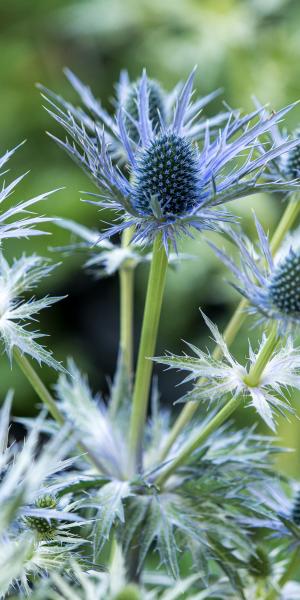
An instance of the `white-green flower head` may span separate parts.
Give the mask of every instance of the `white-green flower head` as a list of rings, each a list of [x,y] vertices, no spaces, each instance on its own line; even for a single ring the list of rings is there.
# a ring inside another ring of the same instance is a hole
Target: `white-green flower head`
[[[50,265],[49,261],[36,255],[28,256],[23,255],[20,259],[15,259],[10,266],[0,252],[0,338],[10,359],[14,348],[18,348],[23,353],[30,355],[40,363],[44,363],[55,369],[63,370],[62,366],[54,359],[50,351],[35,341],[42,336],[39,332],[27,330],[28,326],[39,312],[57,302],[61,298],[55,297],[48,297],[37,299],[23,300],[23,294],[35,288],[41,279],[49,275],[56,265]]]
[[[300,323],[300,228],[296,229],[293,233],[289,234],[274,258],[272,256],[268,238],[259,222],[255,219],[258,236],[258,243],[254,246],[248,238],[233,230],[229,230],[229,235],[239,250],[240,265],[230,258],[226,252],[218,248],[213,244],[209,243],[218,256],[233,273],[238,281],[230,284],[236,289],[249,301],[250,306],[247,310],[258,317],[259,321],[266,319],[276,320],[283,332],[294,324]]]
[[[40,539],[53,539],[55,535],[56,529],[56,524],[55,520],[48,519],[40,517],[28,516],[26,519],[26,523],[32,530],[36,531]],[[43,496],[42,496],[36,500],[35,504],[37,508],[49,509],[53,509],[57,507],[57,502],[54,496],[48,494]]]
[[[154,359],[158,362],[184,371],[188,371],[189,375],[185,378],[183,382],[196,381],[193,389],[180,401],[201,401],[218,402],[229,394],[233,396],[242,395],[256,410],[260,416],[271,429],[275,432],[276,426],[274,417],[275,413],[294,412],[290,405],[286,390],[290,387],[300,390],[300,350],[294,346],[290,337],[279,348],[275,349],[257,384],[253,386],[248,380],[249,370],[256,361],[258,355],[265,342],[264,336],[256,353],[249,346],[249,368],[239,363],[231,354],[216,326],[203,314],[206,323],[213,335],[215,342],[220,346],[224,359],[217,360],[207,353],[188,343],[196,357],[168,355]],[[199,383],[200,378],[204,378],[204,382]]]

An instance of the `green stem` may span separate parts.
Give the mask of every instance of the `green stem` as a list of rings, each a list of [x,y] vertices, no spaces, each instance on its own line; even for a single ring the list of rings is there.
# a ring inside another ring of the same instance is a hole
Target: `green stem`
[[[300,548],[298,547],[294,552],[291,560],[282,576],[280,578],[276,586],[276,588],[272,588],[265,598],[265,600],[275,600],[280,598],[280,592],[286,583],[292,580],[292,578],[295,574],[299,575],[300,569]]]
[[[133,328],[134,286],[134,267],[128,259],[120,269],[119,273],[120,287],[120,347],[122,358],[130,380],[132,376],[133,362]],[[122,241],[122,247],[127,248],[130,244],[133,232],[130,227],[123,232]]]
[[[192,454],[209,436],[213,432],[224,423],[224,422],[236,409],[240,405],[242,398],[239,396],[231,399],[200,432],[186,445],[172,462],[166,468],[156,481],[156,485],[160,486],[180,467],[187,462]]]
[[[160,486],[175,472],[177,468],[185,464],[193,453],[209,436],[212,433],[222,425],[240,405],[242,400],[242,396],[238,396],[232,398],[207,424],[199,433],[194,436],[178,454],[176,458],[170,463],[156,481],[157,485]],[[276,325],[272,325],[271,331],[259,353],[255,362],[250,369],[249,373],[245,381],[250,386],[258,385],[262,374],[272,354],[278,340]]]
[[[291,197],[286,209],[275,231],[270,244],[271,250],[274,255],[277,252],[284,238],[293,225],[295,221],[299,214],[300,208],[300,199],[297,194],[293,194]]]
[[[162,239],[159,234],[155,240],[153,247],[153,253],[149,277],[141,335],[133,397],[132,411],[131,418],[129,436],[130,462],[130,469],[133,474],[141,464],[141,456],[144,427],[146,418],[150,385],[153,366],[151,359],[155,351],[158,328],[164,291],[168,260],[165,249],[162,243]]]
[[[286,209],[275,231],[270,244],[271,250],[274,256],[280,246],[285,236],[294,223],[300,211],[300,200],[292,196]],[[191,420],[197,411],[199,404],[194,402],[189,402],[184,407],[174,423],[160,455],[160,459],[164,460],[167,456],[171,448],[179,435]],[[246,309],[249,303],[244,297],[240,302],[229,322],[223,334],[224,340],[228,347],[231,345],[244,322],[247,316]],[[216,346],[213,355],[213,359],[218,359],[223,355],[220,346]]]
[[[269,361],[271,355],[278,342],[278,335],[277,324],[275,321],[272,325],[269,336],[260,351],[255,362],[250,369],[249,373],[247,375],[244,379],[245,383],[250,387],[255,387],[259,384],[261,377],[264,370]]]
[[[37,373],[28,360],[25,355],[21,353],[19,349],[15,347],[14,350],[14,357],[19,366],[26,377],[39,397],[45,405],[52,416],[59,424],[63,424],[65,419],[57,407],[55,401],[47,389]]]

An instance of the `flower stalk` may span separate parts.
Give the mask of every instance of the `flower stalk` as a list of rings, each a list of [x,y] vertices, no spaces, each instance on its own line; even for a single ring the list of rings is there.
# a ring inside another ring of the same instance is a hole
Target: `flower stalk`
[[[30,363],[26,357],[19,349],[15,347],[14,350],[14,358],[17,363],[27,379],[39,397],[45,405],[51,415],[61,426],[64,422],[64,418],[63,416],[57,407],[55,401],[47,389],[37,373]]]
[[[162,237],[158,234],[153,245],[153,254],[150,271],[144,313],[135,381],[129,436],[130,466],[130,472],[134,473],[136,469],[141,467],[141,455],[143,434],[146,417],[153,364],[150,358],[154,355],[163,297],[165,285],[166,274],[168,263],[166,251],[162,242]]]
[[[229,400],[225,405],[207,424],[196,436],[194,436],[178,454],[176,458],[171,462],[156,480],[157,486],[162,486],[176,470],[187,462],[193,453],[207,438],[227,420],[240,405],[242,401],[242,395],[238,395]],[[262,374],[266,366],[272,355],[278,340],[277,333],[277,328],[274,323],[264,344],[259,353],[255,362],[249,372],[248,376],[252,386],[258,385]],[[247,384],[249,384],[247,379]]]
[[[275,321],[272,326],[268,337],[266,342],[261,349],[257,357],[257,359],[250,369],[249,373],[244,379],[245,383],[250,387],[256,387],[258,386],[263,372],[269,361],[270,357],[278,342],[278,333],[277,324]]]
[[[120,290],[120,348],[122,359],[124,363],[129,380],[131,380],[133,367],[133,336],[134,292],[134,271],[133,267],[130,263],[130,261],[126,261],[119,270]],[[122,239],[122,248],[128,248],[130,244],[132,236],[132,229],[127,229],[123,232]]]
[[[277,252],[283,240],[295,222],[300,212],[300,202],[296,194],[293,194],[283,215],[273,235],[270,246],[273,256]],[[197,402],[189,401],[182,410],[175,422],[169,434],[161,453],[161,460],[164,460],[167,456],[175,441],[194,416],[199,406]],[[248,300],[243,298],[239,303],[235,311],[223,333],[224,340],[228,347],[232,344],[244,322],[247,316],[246,309],[249,304]],[[216,359],[220,358],[222,354],[221,346],[216,346],[213,352],[212,357]]]

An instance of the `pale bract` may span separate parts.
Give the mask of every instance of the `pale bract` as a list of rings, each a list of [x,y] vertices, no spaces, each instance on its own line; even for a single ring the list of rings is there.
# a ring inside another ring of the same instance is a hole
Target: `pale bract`
[[[275,428],[274,413],[293,412],[287,397],[287,388],[300,389],[300,350],[294,346],[291,338],[287,339],[279,348],[274,350],[273,355],[262,373],[259,384],[255,387],[248,385],[245,380],[247,376],[249,367],[255,363],[260,349],[265,343],[264,336],[256,353],[249,346],[249,363],[248,368],[237,361],[230,352],[223,338],[216,327],[204,314],[204,319],[212,334],[215,341],[220,347],[224,357],[219,360],[214,359],[208,352],[204,352],[192,344],[188,344],[189,348],[196,354],[195,358],[186,355],[178,356],[170,354],[164,357],[154,358],[155,361],[176,369],[191,372],[183,381],[186,382],[202,379],[196,382],[193,388],[182,400],[187,401],[201,401],[208,400],[212,403],[218,402],[229,395],[235,397],[241,394],[257,411],[260,416],[273,431]]]
[[[35,340],[43,336],[39,332],[30,330],[26,327],[32,322],[36,320],[36,315],[42,310],[49,307],[62,298],[47,296],[41,299],[30,298],[26,301],[22,295],[31,291],[42,279],[50,274],[54,267],[46,260],[36,255],[28,256],[23,255],[9,264],[0,252],[0,335],[5,351],[11,361],[14,348],[15,348],[37,360],[39,364],[44,363],[57,370],[63,370],[62,366],[53,357],[51,352]]]
[[[23,201],[13,204],[9,209],[6,205],[6,201],[13,193],[15,189],[25,176],[26,173],[7,184],[4,178],[6,171],[1,170],[19,147],[17,146],[0,157],[0,182],[2,181],[0,189],[0,240],[11,238],[25,238],[47,233],[35,227],[44,223],[53,221],[52,218],[33,214],[31,210],[32,206],[46,199],[58,189],[42,194],[28,200]]]
[[[90,228],[69,219],[63,219],[59,218],[55,223],[72,234],[71,243],[67,246],[51,249],[57,251],[61,251],[67,255],[77,251],[89,255],[83,266],[87,271],[92,273],[96,277],[111,276],[126,266],[126,268],[135,269],[138,265],[151,262],[152,258],[152,252],[146,252],[141,244],[130,244],[125,247],[115,244],[108,240],[101,240],[101,232],[93,228]],[[170,253],[168,257],[168,263],[170,268],[176,268],[184,260],[194,260],[197,258],[189,254],[180,252],[181,253]]]

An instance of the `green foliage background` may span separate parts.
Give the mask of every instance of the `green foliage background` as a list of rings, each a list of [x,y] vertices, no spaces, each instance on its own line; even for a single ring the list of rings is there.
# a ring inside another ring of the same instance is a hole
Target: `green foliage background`
[[[194,64],[198,64],[197,86],[199,93],[205,94],[220,86],[224,88],[224,98],[230,106],[251,110],[253,94],[276,109],[299,98],[300,14],[300,0],[2,0],[0,10],[0,154],[25,138],[29,141],[10,163],[12,177],[31,168],[30,173],[16,193],[20,199],[63,185],[65,189],[49,199],[43,208],[47,214],[63,215],[96,226],[100,217],[93,208],[80,202],[79,190],[92,190],[92,186],[81,173],[44,133],[45,129],[57,130],[43,109],[34,83],[40,82],[74,101],[74,95],[63,75],[62,68],[67,65],[83,80],[89,84],[108,109],[113,95],[113,86],[122,68],[127,68],[134,79],[145,65],[150,76],[160,79],[167,90],[188,74]],[[198,311],[200,305],[223,327],[239,298],[224,283],[224,270],[204,244],[188,242],[184,249],[195,254],[197,259],[182,266],[179,274],[170,273],[161,329],[160,351],[169,348],[175,351],[182,349],[181,337],[204,344],[206,336]],[[65,333],[62,315],[54,307],[42,320],[42,327],[51,334],[50,343],[59,359],[70,353],[87,369],[94,384],[100,386],[104,376],[100,360],[91,365],[79,340]],[[265,226],[272,231],[284,207],[280,199],[260,196],[239,202],[235,210],[242,215],[248,229],[252,229],[251,212],[253,206]],[[0,392],[2,397],[8,385],[16,388],[16,410],[22,414],[31,412],[35,399],[16,368],[10,369],[3,356],[0,365]],[[83,257],[75,255],[66,259],[44,286],[44,292],[67,293],[78,276]],[[299,477],[299,423],[294,419],[290,424],[285,421],[280,424],[280,434],[288,445],[298,448],[298,452],[282,460],[279,467]],[[70,237],[53,226],[54,241],[47,237],[26,242],[26,250],[48,254],[50,244],[59,245],[68,241]],[[117,304],[112,315],[113,322],[107,322],[105,312],[98,315],[95,325],[104,346],[117,317]],[[256,333],[249,331],[247,323],[235,346],[236,353],[244,354],[249,336],[255,344]],[[137,321],[141,313],[146,270],[139,270],[137,286]],[[288,127],[296,127],[300,119],[300,109],[296,108],[289,117]],[[23,244],[15,241],[7,248],[11,256],[23,250]],[[242,421],[253,416],[248,411],[239,415]],[[45,370],[44,375],[51,384],[54,375]],[[216,101],[208,110],[212,113],[220,104]],[[100,295],[104,282],[99,280],[97,290]],[[90,308],[82,301],[82,312]]]

